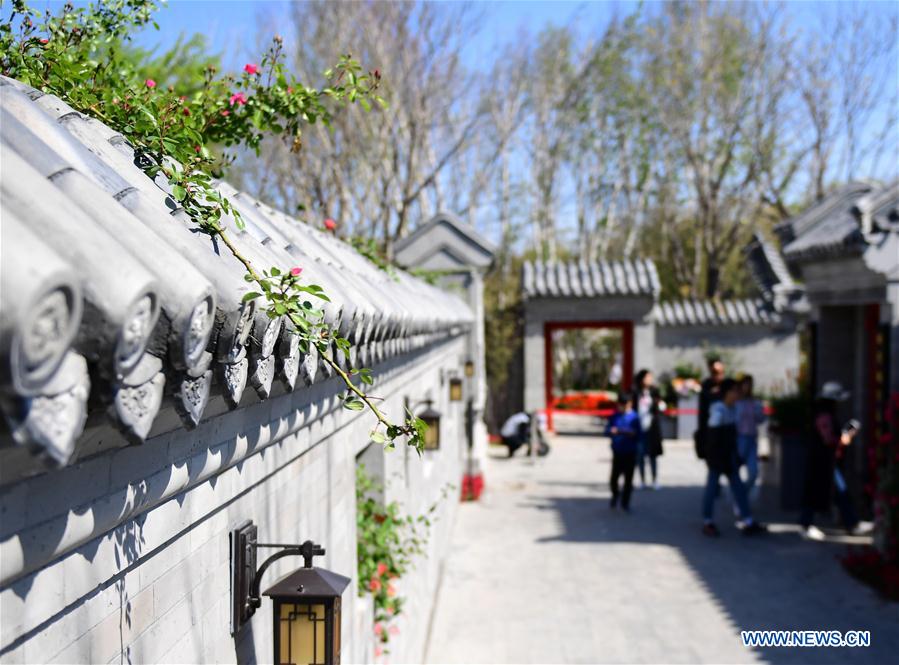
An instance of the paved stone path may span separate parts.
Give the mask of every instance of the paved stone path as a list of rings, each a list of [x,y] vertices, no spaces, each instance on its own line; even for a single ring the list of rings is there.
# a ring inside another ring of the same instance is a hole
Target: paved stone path
[[[487,491],[479,503],[462,504],[453,535],[453,550],[444,568],[439,598],[431,624],[428,662],[511,663],[608,662],[679,663],[710,662],[842,663],[847,662],[899,663],[899,604],[889,604],[843,572],[836,556],[845,551],[845,544],[804,542],[790,521],[792,516],[761,511],[773,532],[758,538],[743,537],[727,518],[731,508],[719,500],[717,517],[723,536],[715,541],[701,535],[698,515],[704,468],[694,457],[690,444],[669,442],[660,461],[661,490],[635,491],[632,515],[609,510],[607,479],[611,460],[606,439],[570,436],[554,438],[552,453],[535,464],[523,458],[490,457],[486,469]],[[738,634],[745,629],[871,629],[873,645],[867,649],[745,649]]]

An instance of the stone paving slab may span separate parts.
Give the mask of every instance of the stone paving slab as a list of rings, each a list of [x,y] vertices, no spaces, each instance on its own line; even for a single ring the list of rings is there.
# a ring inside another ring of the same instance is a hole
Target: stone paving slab
[[[899,663],[899,605],[886,602],[843,572],[837,559],[846,545],[802,541],[790,515],[762,513],[761,519],[772,522],[774,532],[758,538],[744,538],[731,523],[730,506],[719,500],[717,519],[724,535],[715,541],[701,535],[699,513],[704,466],[694,458],[690,442],[668,442],[660,462],[661,490],[635,491],[632,515],[609,510],[607,480],[611,459],[607,440],[596,437],[555,436],[551,454],[535,463],[520,456],[508,460],[496,449],[486,466],[487,489],[480,502],[462,504],[454,529],[453,548],[445,566],[431,629],[428,656],[430,663],[756,663]],[[748,649],[741,646],[740,629],[859,629],[872,631],[872,646],[866,649]]]

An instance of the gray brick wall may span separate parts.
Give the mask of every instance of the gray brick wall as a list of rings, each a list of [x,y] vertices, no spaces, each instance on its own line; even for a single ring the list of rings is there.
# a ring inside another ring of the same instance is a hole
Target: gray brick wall
[[[0,549],[4,571],[35,561],[47,562],[0,590],[0,662],[182,663],[189,662],[269,662],[272,658],[270,601],[266,601],[236,640],[230,634],[229,529],[247,518],[257,523],[261,540],[297,543],[309,537],[325,545],[328,553],[319,564],[355,578],[355,456],[367,447],[372,418],[341,409],[334,397],[336,385],[330,382],[258,403],[253,396],[242,409],[217,415],[192,432],[177,430],[151,437],[144,445],[112,449],[65,468],[1,488],[2,515]],[[403,395],[418,400],[430,393],[442,415],[442,449],[419,456],[404,450],[367,452],[380,461],[390,482],[388,496],[415,515],[434,503],[448,484],[456,486],[439,505],[426,556],[398,586],[409,601],[391,648],[393,661],[421,661],[431,606],[457,503],[464,450],[463,405],[449,403],[440,370],[458,369],[466,354],[464,338],[458,337],[395,359],[376,370],[380,378],[373,392],[384,398],[387,413],[401,414]],[[346,663],[372,659],[371,604],[357,595],[355,583],[344,595],[343,656]],[[288,558],[273,566],[263,583],[264,587],[299,564]]]

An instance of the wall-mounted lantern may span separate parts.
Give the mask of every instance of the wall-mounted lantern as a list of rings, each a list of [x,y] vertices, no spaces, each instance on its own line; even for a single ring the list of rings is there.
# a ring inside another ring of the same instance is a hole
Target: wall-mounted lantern
[[[460,402],[463,398],[463,380],[460,378],[455,376],[450,378],[449,383],[449,398],[451,402]]]
[[[475,370],[475,366],[473,360],[469,359],[464,362],[464,372],[465,376],[470,378],[474,376]]]
[[[300,545],[266,544],[256,542],[257,527],[250,521],[232,532],[232,587],[233,603],[232,632],[236,634],[237,630],[247,622],[261,604],[261,595],[273,598],[273,626],[274,662],[280,664],[307,665],[338,665],[340,661],[341,596],[351,579],[313,565],[313,557],[326,554],[324,548],[308,540]],[[304,566],[283,577],[260,595],[260,585],[263,574],[273,562],[286,556],[303,556]],[[280,550],[268,558],[256,570],[256,552],[257,548],[275,548]]]
[[[441,414],[433,408],[433,401],[429,398],[421,401],[412,406],[409,399],[406,397],[405,402],[406,411],[410,413],[424,404],[425,409],[415,415],[427,425],[427,431],[424,437],[424,450],[436,450],[440,448],[440,428]]]

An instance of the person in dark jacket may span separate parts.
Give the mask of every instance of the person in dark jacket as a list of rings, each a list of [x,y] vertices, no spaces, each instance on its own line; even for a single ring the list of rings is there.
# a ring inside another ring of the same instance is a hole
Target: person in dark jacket
[[[725,365],[719,358],[712,358],[708,362],[709,377],[702,382],[699,397],[697,430],[694,434],[694,440],[697,456],[703,458],[707,442],[708,426],[708,421],[712,404],[721,399],[721,385],[725,378]]]
[[[625,393],[620,393],[617,400],[616,412],[609,419],[604,433],[611,438],[613,458],[610,480],[610,484],[612,495],[610,507],[616,508],[620,495],[622,509],[629,511],[631,498],[638,440],[640,436],[640,420],[638,415],[631,407],[631,397]],[[623,491],[619,489],[619,479],[624,476],[624,484]]]
[[[806,468],[806,475],[800,523],[806,537],[816,540],[822,540],[825,534],[812,524],[815,512],[825,511],[830,508],[832,494],[839,510],[844,527],[851,533],[861,532],[858,521],[844,477],[843,461],[846,448],[851,444],[858,430],[857,425],[852,423],[841,430],[836,417],[838,403],[848,400],[849,394],[838,382],[826,382],[814,403]]]
[[[719,388],[721,399],[713,402],[710,407],[705,444],[705,460],[708,468],[707,479],[702,501],[703,533],[709,536],[719,536],[720,532],[713,521],[714,502],[720,493],[720,476],[726,476],[742,522],[742,532],[747,535],[765,531],[764,527],[753,519],[749,505],[746,489],[739,475],[739,464],[737,452],[736,403],[740,396],[739,385],[732,379],[725,379],[720,384]]]
[[[667,407],[654,384],[653,375],[648,369],[641,369],[636,375],[634,381],[634,391],[632,397],[632,405],[640,419],[641,434],[638,443],[636,465],[640,475],[641,485],[646,490],[645,462],[648,457],[653,489],[659,489],[657,470],[657,457],[663,454],[662,440],[661,417]]]

